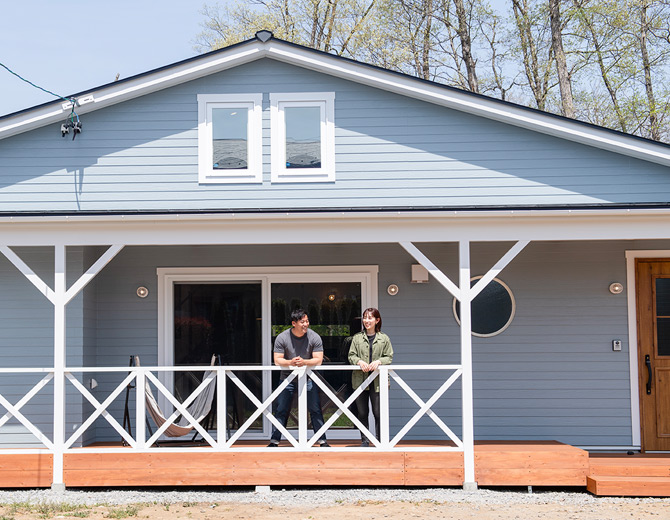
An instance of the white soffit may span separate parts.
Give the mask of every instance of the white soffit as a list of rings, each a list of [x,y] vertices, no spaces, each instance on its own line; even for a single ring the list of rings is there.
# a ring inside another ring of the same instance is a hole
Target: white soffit
[[[665,165],[670,167],[670,146],[558,117],[460,90],[446,88],[442,85],[395,73],[271,38],[267,43],[254,40],[167,67],[78,95],[78,99],[85,99],[86,103],[76,109],[82,114],[215,73],[266,57],[413,98],[558,137]],[[0,119],[0,139],[59,121],[69,113],[70,107],[60,101]]]

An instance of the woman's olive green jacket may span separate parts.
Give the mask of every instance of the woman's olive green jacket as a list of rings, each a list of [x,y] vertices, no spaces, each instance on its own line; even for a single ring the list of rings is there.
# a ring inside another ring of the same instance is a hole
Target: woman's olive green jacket
[[[391,364],[393,357],[393,351],[390,339],[387,335],[381,332],[377,332],[372,345],[372,361],[379,360],[381,364]],[[365,331],[361,331],[354,336],[349,350],[348,359],[350,364],[355,365],[361,360],[369,363],[369,342]],[[352,385],[354,389],[359,387],[370,374],[356,369],[352,374]],[[374,380],[374,387],[376,392],[379,392],[379,377]]]

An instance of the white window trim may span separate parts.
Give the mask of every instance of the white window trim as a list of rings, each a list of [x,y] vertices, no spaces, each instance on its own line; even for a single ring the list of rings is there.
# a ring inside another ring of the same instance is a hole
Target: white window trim
[[[271,365],[271,284],[282,282],[288,283],[299,282],[357,282],[361,283],[361,308],[378,307],[378,265],[354,265],[352,266],[291,266],[241,267],[157,268],[158,326],[158,366],[174,366],[174,335],[173,290],[175,282],[199,282],[203,283],[230,282],[260,282],[262,286],[262,364]],[[264,420],[263,432],[245,435],[245,438],[267,438],[270,434],[268,421]],[[168,373],[162,372],[157,376],[170,392],[173,392],[173,382]],[[159,395],[159,406],[164,410],[172,409],[165,396]],[[328,433],[331,438],[349,438],[352,432],[337,432]],[[266,378],[263,383],[264,396],[271,395],[271,381]]]
[[[262,94],[199,94],[197,98],[198,102],[198,176],[200,184],[217,183],[262,183]],[[247,169],[236,169],[224,170],[214,169],[212,164],[213,150],[213,142],[211,118],[211,112],[213,108],[238,108],[249,109],[249,119],[247,127],[248,165]]]
[[[318,93],[270,93],[271,113],[271,149],[272,153],[271,166],[271,182],[276,183],[305,182],[335,182],[335,157],[334,92],[322,92]],[[286,159],[284,107],[317,106],[321,108],[321,168],[286,169]]]

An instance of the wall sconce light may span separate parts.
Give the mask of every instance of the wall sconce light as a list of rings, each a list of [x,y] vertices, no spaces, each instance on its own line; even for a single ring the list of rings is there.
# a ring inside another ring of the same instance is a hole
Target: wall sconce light
[[[331,302],[333,302],[336,298],[335,294],[329,294],[328,296],[328,300]]]
[[[411,283],[427,283],[429,280],[429,274],[427,269],[423,265],[419,264],[413,264],[411,267]]]
[[[623,292],[624,288],[622,284],[618,282],[614,282],[609,285],[609,291],[613,294],[620,294]]]
[[[390,284],[387,288],[387,292],[390,296],[394,296],[398,294],[399,290],[398,286],[395,284]]]
[[[141,298],[146,298],[149,294],[149,289],[143,286],[139,286],[136,291],[137,296]]]

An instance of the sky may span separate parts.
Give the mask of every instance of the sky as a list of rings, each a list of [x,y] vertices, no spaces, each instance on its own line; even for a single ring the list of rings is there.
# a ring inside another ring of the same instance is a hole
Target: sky
[[[5,0],[0,5],[0,62],[31,82],[64,97],[114,81],[117,74],[124,78],[197,55],[194,45],[196,37],[202,30],[201,23],[206,19],[200,13],[204,0]],[[20,80],[0,66],[0,116],[56,99]]]

